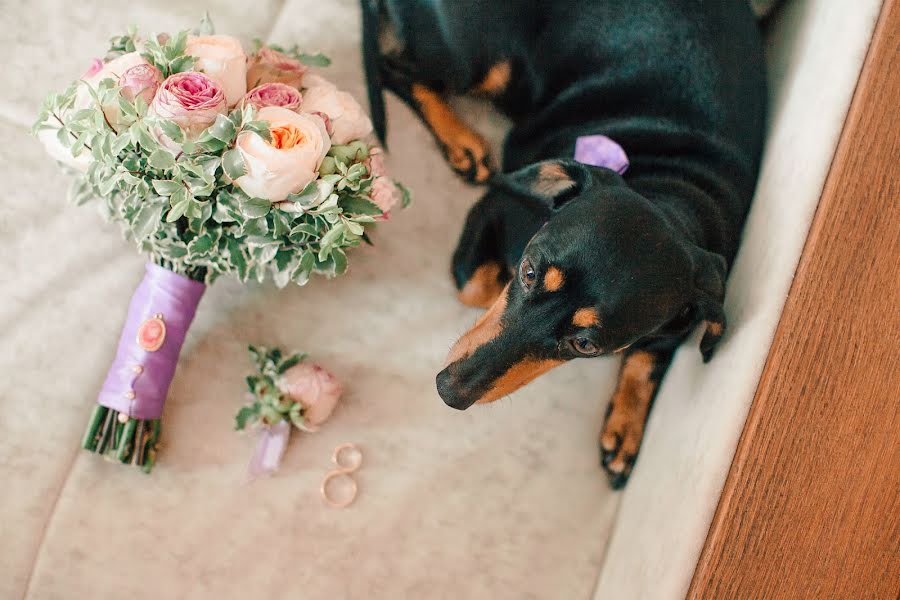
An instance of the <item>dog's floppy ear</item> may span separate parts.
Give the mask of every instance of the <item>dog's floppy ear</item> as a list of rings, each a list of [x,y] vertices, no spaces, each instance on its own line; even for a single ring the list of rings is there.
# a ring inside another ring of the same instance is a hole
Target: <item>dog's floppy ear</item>
[[[696,293],[695,305],[701,319],[705,322],[706,329],[700,343],[700,348],[704,362],[708,362],[712,357],[718,343],[724,334],[726,323],[726,319],[723,306],[727,271],[727,262],[721,255],[698,248],[692,253],[694,264],[694,281]]]
[[[512,173],[497,175],[492,182],[494,186],[542,203],[553,211],[559,210],[566,202],[582,193],[590,186],[592,178],[590,170],[584,165],[574,160],[547,160],[530,165]]]

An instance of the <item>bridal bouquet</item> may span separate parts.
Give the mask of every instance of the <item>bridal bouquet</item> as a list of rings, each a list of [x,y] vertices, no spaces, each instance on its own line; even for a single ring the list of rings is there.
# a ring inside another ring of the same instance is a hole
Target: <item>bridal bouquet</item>
[[[326,57],[259,44],[248,54],[234,37],[214,34],[206,19],[199,31],[141,37],[135,29],[114,39],[105,60],[95,60],[88,71],[64,91],[48,96],[33,129],[52,156],[78,173],[70,194],[77,205],[99,198],[104,212],[148,258],[145,276],[133,295],[115,358],[104,383],[83,442],[85,448],[150,470],[155,459],[162,410],[183,341],[205,288],[221,275],[262,282],[268,277],[279,287],[305,284],[314,273],[334,277],[347,271],[347,250],[368,241],[367,230],[409,198],[405,189],[385,175],[381,149],[368,144],[373,125],[355,99],[309,68],[328,66]]]

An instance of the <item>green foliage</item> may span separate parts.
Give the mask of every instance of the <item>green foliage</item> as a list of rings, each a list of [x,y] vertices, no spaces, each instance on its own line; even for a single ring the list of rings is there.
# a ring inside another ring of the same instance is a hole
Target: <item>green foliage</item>
[[[79,206],[94,198],[101,200],[106,218],[120,225],[126,237],[153,260],[178,273],[210,283],[222,275],[231,275],[243,282],[270,278],[281,288],[290,283],[305,285],[314,273],[334,277],[347,270],[347,250],[368,241],[366,231],[382,213],[367,195],[373,179],[364,163],[370,150],[364,142],[332,147],[322,167],[319,179],[278,205],[246,194],[232,183],[246,172],[243,156],[234,146],[241,133],[253,133],[270,139],[268,123],[256,120],[254,107],[240,107],[222,116],[196,139],[188,139],[176,122],[149,115],[145,101],[128,102],[121,96],[114,80],[106,79],[93,88],[80,81],[46,98],[33,131],[54,130],[60,142],[75,155],[90,153],[91,166],[73,182],[70,199]],[[185,55],[187,32],[141,40],[133,27],[123,36],[112,38],[109,57],[141,49],[144,56],[167,76],[191,68],[194,59]],[[292,48],[285,53],[325,65],[326,58],[312,58]],[[208,18],[201,30],[212,31]]]
[[[289,369],[305,360],[306,354],[297,353],[286,355],[277,348],[256,347],[251,345],[248,350],[256,371],[246,379],[251,404],[241,408],[235,416],[235,429],[240,430],[257,425],[269,426],[274,425],[283,420],[289,420],[296,426],[302,429],[306,428],[300,404],[296,403],[284,392],[280,383],[282,375]]]

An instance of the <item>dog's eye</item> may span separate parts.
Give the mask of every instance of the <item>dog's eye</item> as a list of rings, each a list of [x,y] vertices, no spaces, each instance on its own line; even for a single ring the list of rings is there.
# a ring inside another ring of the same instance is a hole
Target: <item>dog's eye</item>
[[[590,339],[583,337],[576,337],[571,342],[572,347],[577,353],[588,356],[597,354],[599,351],[598,347]]]
[[[520,271],[520,277],[523,284],[526,288],[532,287],[536,281],[537,277],[535,269],[529,260],[525,259],[521,264]]]

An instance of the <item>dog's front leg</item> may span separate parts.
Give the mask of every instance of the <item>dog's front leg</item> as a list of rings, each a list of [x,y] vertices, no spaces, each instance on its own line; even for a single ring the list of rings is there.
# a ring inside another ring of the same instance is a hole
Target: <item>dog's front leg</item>
[[[602,465],[609,477],[611,488],[621,489],[629,478],[643,438],[646,421],[660,382],[672,359],[674,350],[659,351],[655,350],[632,349],[626,352],[620,371],[617,387],[608,407],[600,438],[600,453]]]
[[[492,172],[489,147],[484,138],[462,121],[455,111],[439,93],[423,84],[414,83],[411,88],[411,94],[415,107],[434,135],[452,169],[465,179],[474,183],[486,183]]]

